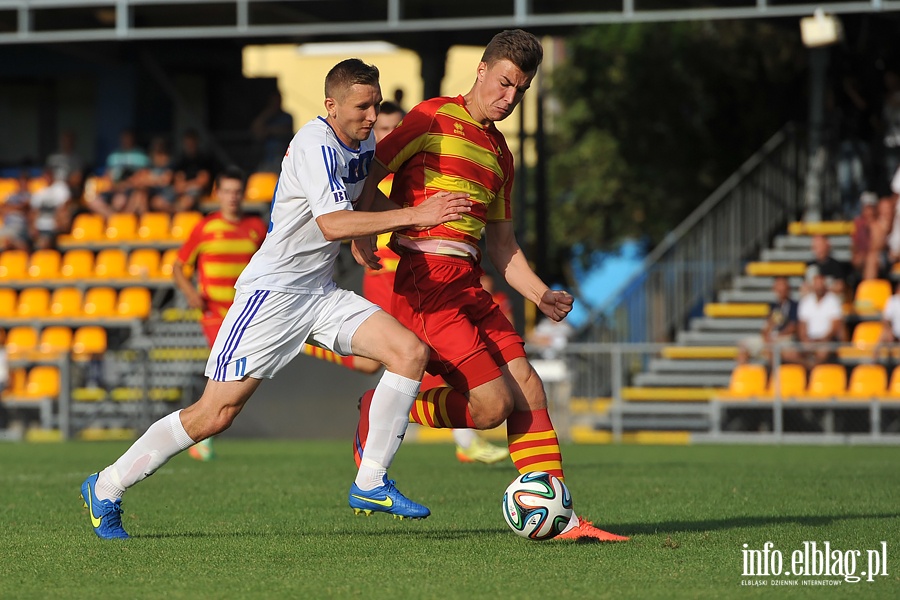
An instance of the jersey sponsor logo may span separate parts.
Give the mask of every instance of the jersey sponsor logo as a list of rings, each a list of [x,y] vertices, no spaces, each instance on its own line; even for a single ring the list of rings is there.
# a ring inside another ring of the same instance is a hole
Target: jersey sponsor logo
[[[348,198],[345,190],[339,190],[332,193],[335,203],[347,202]]]

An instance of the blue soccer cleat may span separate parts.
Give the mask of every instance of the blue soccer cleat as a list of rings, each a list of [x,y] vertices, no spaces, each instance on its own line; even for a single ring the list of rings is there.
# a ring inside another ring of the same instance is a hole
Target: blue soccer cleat
[[[85,507],[89,509],[91,524],[96,535],[103,539],[126,539],[130,537],[123,527],[121,520],[121,501],[99,500],[95,494],[95,488],[98,477],[97,473],[89,476],[83,483],[81,487],[81,494]]]
[[[356,484],[352,484],[349,495],[349,504],[356,515],[363,514],[369,516],[374,512],[382,512],[390,514],[399,519],[409,518],[414,519],[421,519],[430,516],[430,510],[426,507],[407,499],[394,485],[394,480],[387,480],[386,475],[383,480],[383,485],[368,491],[361,490]]]

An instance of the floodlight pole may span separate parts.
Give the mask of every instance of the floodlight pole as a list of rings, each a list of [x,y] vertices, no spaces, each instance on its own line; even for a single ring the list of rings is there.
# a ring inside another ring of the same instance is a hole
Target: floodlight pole
[[[824,143],[826,82],[830,51],[829,46],[809,48],[809,102],[808,163],[805,190],[805,207],[804,220],[808,222],[817,222],[822,220],[822,181],[827,163],[827,154]]]

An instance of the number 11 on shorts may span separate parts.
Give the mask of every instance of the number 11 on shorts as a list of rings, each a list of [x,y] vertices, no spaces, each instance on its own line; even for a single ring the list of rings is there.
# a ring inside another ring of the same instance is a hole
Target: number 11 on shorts
[[[240,377],[244,376],[246,369],[247,358],[243,357],[234,362],[235,368],[235,376]]]

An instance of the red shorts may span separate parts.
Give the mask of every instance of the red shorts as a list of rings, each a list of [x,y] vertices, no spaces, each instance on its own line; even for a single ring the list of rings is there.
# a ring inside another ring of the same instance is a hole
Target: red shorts
[[[487,291],[480,284],[482,269],[467,259],[431,254],[404,253],[401,257],[396,276],[391,314],[423,340],[432,350],[427,370],[432,374],[441,376],[458,391],[465,392],[501,376],[500,367],[516,358],[525,356],[523,341]]]
[[[212,348],[219,330],[223,322],[230,303],[226,304],[207,300],[207,304],[200,321],[201,326],[204,334],[207,339],[209,347]]]
[[[377,305],[387,312],[390,312],[395,276],[394,271],[386,271],[373,274],[366,272],[363,277],[362,285],[363,297]]]

